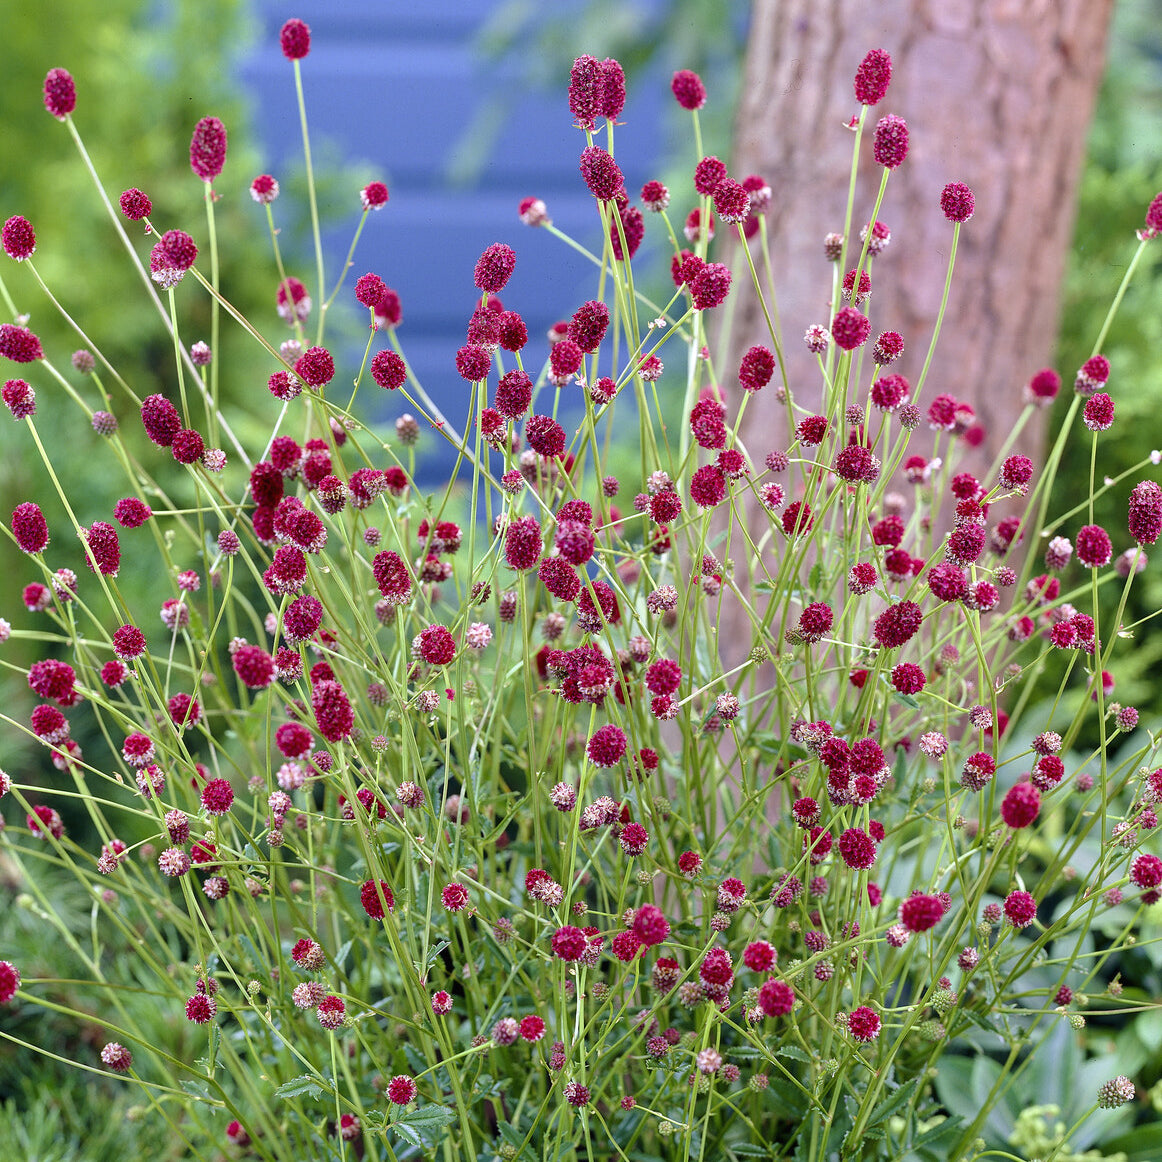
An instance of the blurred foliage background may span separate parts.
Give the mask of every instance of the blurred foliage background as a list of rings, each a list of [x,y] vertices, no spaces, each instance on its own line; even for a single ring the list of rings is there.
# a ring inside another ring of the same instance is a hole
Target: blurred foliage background
[[[23,212],[37,227],[39,271],[140,396],[172,389],[172,352],[100,206],[83,185],[72,141],[43,109],[40,86],[49,67],[67,66],[78,84],[76,121],[111,198],[133,184],[153,197],[155,221],[204,233],[202,186],[189,170],[186,144],[199,117],[219,115],[231,135],[217,216],[224,288],[245,314],[266,321],[272,312],[268,238],[244,190],[263,167],[237,71],[254,34],[249,5],[241,0],[177,0],[161,6],[138,0],[106,0],[96,21],[88,0],[44,0],[38,5],[12,5],[5,18],[5,80],[0,99],[0,219]],[[1109,57],[1083,181],[1057,361],[1065,385],[1057,417],[1065,412],[1074,371],[1088,358],[1147,207],[1162,181],[1162,0],[1122,0],[1116,11]],[[632,77],[647,69],[695,68],[719,94],[735,93],[745,46],[745,6],[728,0],[667,0],[629,5],[612,0],[591,0],[574,21],[530,0],[504,0],[495,6],[480,38],[479,51],[514,68],[524,85],[556,90],[577,51],[617,56]],[[173,1141],[150,1131],[120,1090],[92,1084],[57,1061],[0,1041],[0,1139],[42,1162],[123,1157],[126,1147],[174,1158]],[[1150,252],[1105,346],[1118,413],[1114,429],[1099,436],[1098,475],[1115,477],[1162,445],[1162,366],[1155,356],[1162,334],[1162,266]],[[110,512],[123,485],[92,477],[85,452],[99,440],[74,409],[53,406],[58,390],[33,369],[25,372],[39,392],[38,422],[76,452],[57,467],[67,492],[86,495],[86,516]],[[19,869],[0,862],[0,954],[37,975],[71,976],[66,956],[46,965],[45,932]],[[7,421],[0,424],[0,511],[31,497],[45,498],[51,527],[67,529],[42,469]],[[1157,724],[1155,670],[1162,651],[1162,634],[1154,632],[1120,654],[1118,700],[1141,708],[1143,725]],[[83,346],[24,271],[7,262],[0,275],[49,352]],[[89,1033],[43,1013],[5,1012],[4,1031],[65,1060],[76,1058]],[[231,369],[222,386],[233,409],[263,390],[268,369],[250,344],[226,326],[216,358]],[[32,703],[23,672],[44,647],[14,638],[3,649],[0,696],[10,716],[25,720]],[[470,175],[491,129],[505,119],[503,98],[483,107],[452,162],[452,175]],[[0,612],[20,608],[20,589],[33,578],[21,554],[5,541],[0,572]],[[1078,474],[1089,471],[1089,438],[1072,442],[1050,512],[1070,507]],[[1125,496],[1135,479],[1159,473],[1149,468],[1099,500],[1093,518],[1116,534],[1125,528]],[[81,934],[89,921],[85,902],[64,901],[66,881],[46,863],[36,876]],[[1134,593],[1130,619],[1150,617],[1162,607],[1162,573],[1155,565]],[[23,772],[44,754],[3,732],[0,765]],[[721,100],[707,112],[707,139],[728,140],[732,101]],[[159,1023],[158,1040],[179,1052],[183,1031]],[[187,326],[186,342],[209,338],[207,313]],[[1144,950],[1143,978],[1162,973],[1162,955]],[[301,221],[288,223],[286,242],[305,241]],[[78,544],[69,563],[80,574],[86,569]],[[670,169],[686,169],[689,160],[670,152]],[[117,410],[124,423],[135,412],[122,397]],[[144,256],[149,243],[131,232]]]

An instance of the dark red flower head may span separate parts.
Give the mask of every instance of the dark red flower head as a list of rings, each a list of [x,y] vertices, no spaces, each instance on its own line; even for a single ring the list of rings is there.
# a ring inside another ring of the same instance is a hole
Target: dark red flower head
[[[593,196],[602,201],[612,201],[624,186],[623,175],[614,158],[605,150],[597,146],[588,146],[581,154],[579,167],[584,180]]]
[[[407,373],[406,363],[395,351],[379,351],[372,359],[370,370],[373,380],[381,387],[387,390],[396,390],[406,381]]]
[[[680,70],[674,73],[671,84],[672,91],[678,103],[682,108],[692,111],[702,108],[706,102],[707,96],[705,87],[698,74],[690,70]]]
[[[594,130],[596,117],[603,114],[605,99],[606,71],[602,63],[592,56],[585,54],[574,60],[571,70],[568,97],[570,111],[578,128],[590,131]]]
[[[36,410],[36,398],[34,389],[26,381],[19,379],[13,379],[5,382],[2,392],[3,401],[15,419],[20,420],[34,415]]]
[[[87,562],[92,570],[95,561],[97,570],[104,575],[116,577],[119,570],[121,555],[118,536],[115,528],[106,522],[98,521],[93,523],[87,531],[82,531],[83,538],[88,546],[89,552],[86,556]]]
[[[55,117],[62,120],[75,109],[76,103],[75,83],[71,75],[61,67],[49,70],[44,83],[44,101],[46,109]]]
[[[288,60],[299,60],[308,55],[310,48],[310,28],[302,19],[292,18],[285,23],[280,31],[280,43],[283,54]]]
[[[615,58],[606,58],[601,63],[603,79],[603,89],[600,113],[610,121],[615,121],[624,109],[626,95],[624,69]]]
[[[328,384],[335,374],[335,367],[332,355],[325,347],[315,346],[305,351],[294,364],[294,370],[306,383],[315,388]]]
[[[375,181],[363,187],[360,194],[362,207],[365,211],[381,209],[389,200],[389,192],[387,187],[383,182]]]
[[[514,270],[516,259],[515,254],[511,247],[502,243],[494,243],[487,247],[476,263],[474,274],[474,286],[491,294],[499,293],[506,285]]]
[[[0,355],[19,363],[29,363],[43,358],[43,350],[39,338],[28,328],[10,324],[1,324],[0,329]]]
[[[11,258],[17,261],[22,261],[32,255],[36,246],[35,234],[31,224],[24,216],[15,215],[6,221],[2,229],[2,243],[5,253]]]
[[[873,139],[873,151],[876,162],[888,169],[895,169],[905,160],[908,150],[908,132],[906,122],[901,118],[889,114],[878,122]]]
[[[193,264],[197,256],[197,248],[191,236],[183,231],[177,230],[171,230],[163,234],[160,242],[161,252],[170,265],[175,269],[182,271],[188,270]]]
[[[955,182],[945,185],[941,195],[941,209],[950,222],[961,223],[972,217],[975,207],[975,200],[972,190],[962,182]]]
[[[871,328],[870,319],[852,307],[843,307],[834,317],[831,329],[832,336],[839,347],[844,350],[853,350],[867,341]]]
[[[1128,529],[1130,534],[1139,545],[1155,543],[1162,532],[1162,487],[1152,481],[1141,481],[1135,486],[1130,495],[1128,511]]]
[[[152,211],[151,199],[142,191],[134,187],[126,190],[120,195],[119,203],[122,212],[130,221],[138,221],[148,216]]]
[[[12,513],[11,528],[19,548],[26,553],[39,553],[49,544],[49,534],[46,520],[39,506],[33,502],[26,502],[17,506]]]
[[[175,434],[182,429],[181,417],[172,403],[159,393],[146,398],[141,405],[141,418],[147,434],[154,443],[163,447],[171,447]]]
[[[227,133],[221,120],[216,117],[209,116],[201,119],[195,127],[190,144],[189,155],[191,169],[203,182],[211,182],[221,173],[225,163],[227,150]]]
[[[885,95],[891,79],[892,69],[890,56],[885,50],[875,49],[868,52],[857,69],[854,80],[854,89],[856,98],[862,105],[871,106],[882,100]]]

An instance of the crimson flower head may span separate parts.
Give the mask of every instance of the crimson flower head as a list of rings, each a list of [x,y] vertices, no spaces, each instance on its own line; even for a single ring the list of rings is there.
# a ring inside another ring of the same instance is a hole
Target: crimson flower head
[[[22,216],[16,215],[6,221],[2,229],[2,242],[5,253],[17,262],[29,258],[35,250],[36,244],[34,231],[30,222]]]
[[[516,256],[511,247],[502,243],[494,243],[487,247],[477,261],[474,272],[474,285],[479,289],[491,294],[499,293],[505,287],[515,268]]]
[[[46,109],[58,120],[62,120],[74,111],[76,104],[76,96],[75,83],[72,77],[64,68],[54,68],[49,71],[44,82],[44,101]]]
[[[273,176],[266,174],[261,174],[254,178],[250,186],[250,195],[257,204],[268,205],[276,199],[281,191],[278,181]]]
[[[49,542],[49,534],[46,520],[39,506],[34,502],[26,502],[17,506],[12,513],[11,528],[18,546],[23,552],[32,554],[42,552]]]
[[[877,1014],[867,1006],[861,1006],[851,1012],[848,1018],[848,1030],[855,1041],[864,1043],[872,1041],[879,1035],[881,1028],[881,1021]]]
[[[43,350],[39,338],[28,328],[11,324],[1,324],[0,329],[0,355],[19,363],[33,362],[43,358]]]
[[[774,1017],[786,1015],[791,1012],[797,1000],[791,986],[780,980],[767,980],[760,989],[758,999],[760,1008],[765,1015]]]
[[[138,221],[148,216],[152,211],[152,203],[148,195],[134,187],[126,190],[120,195],[119,204],[122,212],[130,221]]]
[[[394,1105],[405,1106],[415,1099],[417,1092],[417,1086],[413,1079],[404,1075],[397,1075],[390,1080],[387,1087],[388,1100]]]
[[[319,346],[314,346],[305,351],[294,364],[294,370],[308,385],[317,388],[328,384],[335,374],[334,358],[326,348]]]
[[[91,570],[95,566],[98,571],[105,575],[116,577],[119,570],[121,556],[118,535],[114,527],[106,522],[98,521],[93,523],[87,531],[82,532],[88,547],[87,562]]]
[[[670,926],[663,912],[654,905],[646,904],[636,911],[632,931],[639,941],[644,945],[648,947],[662,943],[670,933]]]
[[[1139,545],[1154,544],[1162,532],[1162,488],[1155,481],[1140,481],[1131,492],[1128,510],[1128,529],[1130,534]]]
[[[972,190],[962,182],[953,182],[946,185],[943,189],[940,200],[941,208],[947,219],[954,223],[961,223],[972,217],[975,209],[975,200]]]
[[[280,31],[280,46],[285,57],[290,60],[299,60],[308,55],[310,48],[310,28],[302,19],[293,18],[285,22]]]
[[[603,79],[603,89],[600,113],[610,121],[614,121],[623,112],[626,96],[624,69],[615,58],[605,58],[601,63]]]
[[[578,128],[590,131],[594,129],[597,116],[603,115],[605,104],[606,70],[603,64],[591,55],[584,54],[574,60],[571,70],[568,97],[570,111]],[[624,94],[624,77],[622,77],[622,90]]]
[[[7,961],[0,961],[0,1003],[7,1003],[11,1001],[16,992],[20,988],[21,982],[20,973],[12,963]]]
[[[873,139],[873,153],[877,163],[889,169],[895,169],[905,160],[908,150],[908,132],[906,122],[901,118],[889,114],[878,122]]]
[[[211,182],[221,173],[225,163],[227,148],[227,138],[226,129],[218,117],[209,116],[201,119],[195,127],[190,144],[189,157],[191,168],[198,177],[205,182]]]
[[[36,398],[34,389],[25,380],[13,379],[5,382],[1,395],[4,403],[8,408],[15,419],[19,421],[35,414],[36,408]]]
[[[1036,900],[1030,893],[1020,890],[1015,890],[1006,897],[1003,909],[1005,918],[1016,928],[1024,928],[1033,922],[1036,916]]]
[[[191,236],[183,231],[177,230],[171,230],[163,234],[160,243],[161,252],[164,257],[173,268],[182,271],[188,270],[193,264],[197,256],[197,248]]]
[[[209,814],[218,816],[227,814],[232,806],[234,798],[234,793],[228,779],[217,778],[209,781],[202,790],[201,800],[204,808]]]
[[[853,307],[843,307],[834,317],[831,328],[832,337],[842,350],[851,351],[865,343],[870,335],[871,325],[868,318]]]
[[[1145,219],[1145,229],[1148,237],[1153,237],[1162,231],[1162,193],[1158,193],[1153,199],[1148,207]]]
[[[899,910],[899,920],[908,932],[917,933],[931,929],[942,919],[945,910],[939,896],[916,892],[902,903]]]
[[[856,98],[862,105],[871,106],[882,100],[885,95],[891,79],[892,71],[890,55],[885,50],[875,49],[868,52],[858,67],[854,79],[854,89]]]
[[[1092,568],[1100,568],[1109,564],[1112,556],[1112,543],[1105,529],[1097,525],[1087,525],[1080,529],[1075,540],[1076,557],[1082,565]]]
[[[362,188],[360,195],[361,203],[365,212],[371,210],[380,210],[389,200],[389,192],[387,186],[382,182],[374,181]]]
[[[583,179],[593,196],[602,201],[612,201],[624,187],[624,179],[621,171],[613,157],[605,150],[597,146],[589,146],[581,153],[579,166]]]
[[[703,107],[707,98],[705,86],[698,74],[690,70],[680,70],[674,73],[671,84],[671,88],[676,100],[681,107],[690,111],[694,111]]]

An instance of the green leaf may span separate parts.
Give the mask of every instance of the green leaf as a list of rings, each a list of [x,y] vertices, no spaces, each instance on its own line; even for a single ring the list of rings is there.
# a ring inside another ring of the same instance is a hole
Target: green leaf
[[[1131,1131],[1116,1138],[1104,1140],[1101,1147],[1103,1153],[1124,1153],[1127,1157],[1127,1162],[1155,1162],[1162,1157],[1162,1123],[1147,1123],[1136,1127]]]
[[[325,1091],[323,1087],[313,1075],[304,1074],[278,1087],[274,1092],[274,1096],[281,1098],[288,1099],[306,1094],[315,1099],[322,1097]]]
[[[396,1121],[391,1124],[390,1129],[402,1137],[417,1149],[423,1149],[423,1143],[419,1135],[414,1128],[407,1124]]]
[[[893,700],[898,703],[913,709],[920,709],[920,704],[914,696],[896,691],[893,696]]]
[[[787,1057],[807,1063],[811,1063],[812,1059],[810,1055],[799,1046],[792,1044],[787,1044],[779,1047],[774,1054],[780,1057]]]
[[[884,1122],[911,1098],[922,1079],[918,1076],[911,1079],[900,1086],[887,1098],[874,1108],[868,1120],[868,1126],[874,1126]]]
[[[397,1127],[402,1123],[418,1129],[432,1129],[441,1128],[450,1124],[455,1121],[456,1115],[452,1109],[436,1104],[422,1106],[406,1112],[394,1120],[393,1125]]]
[[[205,1101],[210,1101],[211,1097],[209,1088],[207,1084],[203,1082],[194,1080],[183,1080],[180,1084],[182,1090],[191,1095]]]

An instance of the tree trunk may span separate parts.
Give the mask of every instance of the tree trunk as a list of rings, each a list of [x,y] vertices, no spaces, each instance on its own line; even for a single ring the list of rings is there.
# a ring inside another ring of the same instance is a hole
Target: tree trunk
[[[916,381],[939,306],[953,228],[940,211],[939,194],[948,181],[964,181],[976,194],[976,214],[962,229],[949,310],[924,396],[946,391],[972,403],[986,436],[975,463],[986,466],[1022,407],[1022,386],[1051,356],[1058,320],[1059,292],[1071,235],[1086,134],[1102,73],[1105,40],[1114,0],[989,0],[928,3],[923,0],[755,0],[744,87],[737,120],[734,173],[762,173],[774,191],[768,222],[790,384],[812,383],[818,376],[800,338],[809,324],[828,322],[829,271],[821,249],[825,234],[842,229],[852,140],[842,127],[859,108],[851,86],[856,67],[869,49],[882,47],[892,56],[893,74],[887,97],[868,114],[865,139],[880,116],[893,112],[908,121],[911,145],[906,161],[892,174],[878,218],[892,229],[892,243],[876,263],[869,309],[875,334],[888,328],[904,335],[906,355],[891,368]],[[734,323],[730,370],[748,345],[763,341],[763,322],[751,295]],[[852,233],[868,220],[881,174],[866,140]],[[768,421],[774,409],[763,408],[751,419],[752,429]],[[1076,368],[1063,369],[1068,385]]]
[[[892,243],[874,263],[869,311],[873,333],[896,330],[905,338],[905,355],[890,367],[916,384],[939,309],[953,229],[940,210],[940,191],[949,181],[964,181],[976,194],[975,216],[962,227],[949,306],[931,370],[918,404],[924,411],[935,393],[946,392],[970,402],[984,431],[983,444],[963,460],[965,470],[983,474],[1023,408],[1022,387],[1051,357],[1086,135],[1100,81],[1112,0],[952,0],[948,3],[897,0],[756,0],[736,132],[733,174],[761,173],[774,192],[767,219],[788,383],[793,395],[814,411],[819,395],[818,367],[801,339],[809,324],[829,324],[831,270],[823,254],[823,237],[843,228],[853,138],[844,126],[859,109],[851,81],[866,52],[881,47],[892,57],[892,80],[885,99],[867,114],[847,267],[858,258],[858,230],[869,219],[883,169],[871,157],[871,136],[878,118],[893,112],[908,121],[911,151],[891,177],[877,218],[892,230]],[[724,390],[740,395],[736,375],[741,354],[753,343],[770,343],[754,294],[741,294],[726,357],[720,364]],[[785,411],[771,398],[752,402],[741,434],[758,467],[766,450],[787,446]],[[749,648],[749,631],[725,626],[722,639]],[[1039,433],[1031,429],[1015,450],[1036,456]],[[1067,391],[1076,368],[1062,369]]]

